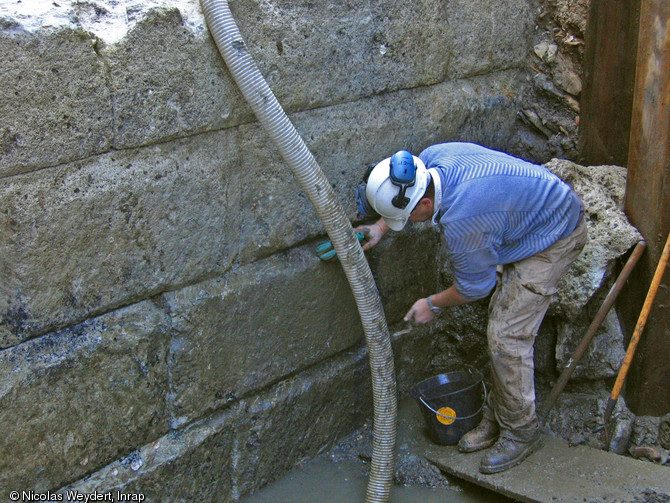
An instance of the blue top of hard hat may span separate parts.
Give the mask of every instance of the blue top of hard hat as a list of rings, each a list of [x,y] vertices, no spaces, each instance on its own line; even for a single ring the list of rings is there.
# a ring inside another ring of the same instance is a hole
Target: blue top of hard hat
[[[411,185],[415,178],[416,174],[416,167],[414,159],[411,153],[405,150],[401,150],[393,155],[390,160],[390,176],[392,181],[404,184],[409,184]]]

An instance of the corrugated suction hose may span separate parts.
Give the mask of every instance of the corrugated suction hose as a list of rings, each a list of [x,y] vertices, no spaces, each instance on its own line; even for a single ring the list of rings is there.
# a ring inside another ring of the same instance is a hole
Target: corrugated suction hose
[[[234,79],[259,121],[277,146],[282,156],[314,206],[332,242],[349,283],[359,311],[368,349],[372,383],[374,412],[374,435],[371,468],[366,494],[366,502],[387,502],[392,481],[396,435],[397,398],[394,365],[390,337],[381,302],[371,271],[349,221],[335,197],[333,189],[279,103],[248,52],[226,0],[200,0],[209,30]]]

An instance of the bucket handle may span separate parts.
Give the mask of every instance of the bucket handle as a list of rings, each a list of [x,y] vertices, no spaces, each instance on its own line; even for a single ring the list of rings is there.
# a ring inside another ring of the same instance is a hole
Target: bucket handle
[[[419,396],[419,400],[432,412],[437,415],[447,419],[458,420],[462,420],[469,419],[475,416],[481,412],[487,400],[487,389],[483,380],[481,383],[483,387],[484,391],[484,398],[482,404],[478,410],[474,413],[468,416],[462,417],[455,417],[446,415],[439,412],[435,410],[431,407],[424,401],[423,397]]]

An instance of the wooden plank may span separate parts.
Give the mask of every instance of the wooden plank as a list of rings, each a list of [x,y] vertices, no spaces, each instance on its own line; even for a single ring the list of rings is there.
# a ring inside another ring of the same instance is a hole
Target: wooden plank
[[[592,0],[585,42],[584,67],[584,86],[580,99],[580,149],[585,165],[595,165],[612,164],[624,166],[627,159],[634,81],[639,9],[639,0]]]
[[[670,3],[666,0],[642,0],[640,20],[635,91],[633,103],[625,208],[631,222],[642,232],[647,242],[647,250],[637,269],[639,273],[631,277],[630,288],[623,296],[629,303],[619,306],[624,317],[627,334],[631,334],[670,229]],[[628,405],[639,415],[660,415],[670,412],[670,345],[667,338],[670,330],[670,271],[669,267],[661,284],[630,372],[629,386],[635,392],[626,394]]]

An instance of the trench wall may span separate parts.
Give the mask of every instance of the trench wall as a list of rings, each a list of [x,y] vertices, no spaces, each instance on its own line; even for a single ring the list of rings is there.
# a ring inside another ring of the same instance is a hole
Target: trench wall
[[[0,3],[0,292],[0,501],[16,490],[140,491],[153,501],[235,501],[360,426],[372,412],[361,322],[338,263],[321,263],[312,248],[324,232],[313,209],[240,96],[210,38],[197,2],[159,0],[137,4],[61,1],[37,16],[18,10],[32,4]],[[356,222],[353,188],[367,165],[406,147],[416,153],[435,142],[463,140],[505,150],[528,87],[525,62],[538,8],[533,0],[448,0],[313,3],[308,1],[241,0],[230,5],[251,53],[328,177],[348,215]],[[437,235],[420,226],[393,236],[369,256],[392,328],[416,298],[434,291],[438,281]],[[427,329],[394,336],[400,391],[418,378],[430,360],[431,334]]]

